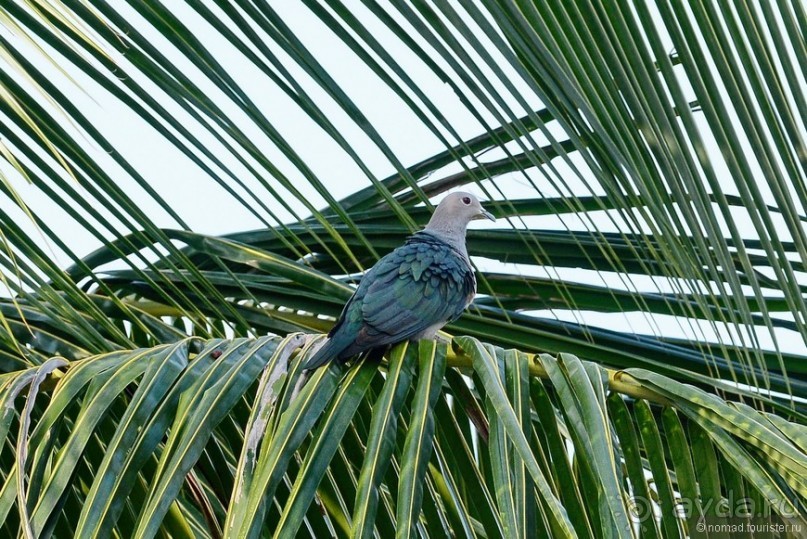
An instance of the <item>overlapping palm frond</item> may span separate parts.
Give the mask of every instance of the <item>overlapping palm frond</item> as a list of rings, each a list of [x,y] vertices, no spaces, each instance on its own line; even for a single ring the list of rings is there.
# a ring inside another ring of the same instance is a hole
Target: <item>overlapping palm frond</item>
[[[720,515],[723,492],[735,493],[731,501],[760,516],[756,522],[802,524],[807,492],[803,427],[722,399],[640,368],[614,373],[570,355],[540,357],[494,347],[464,336],[455,340],[455,352],[433,342],[397,346],[390,354],[385,377],[374,363],[360,363],[347,370],[337,364],[317,371],[298,392],[302,363],[314,343],[295,333],[286,339],[186,340],[149,349],[109,353],[72,362],[57,360],[0,377],[0,397],[4,411],[0,432],[9,451],[1,453],[7,473],[0,491],[0,512],[10,533],[21,524],[31,536],[153,536],[161,530],[177,537],[334,536],[410,535],[475,537],[600,536],[631,537],[640,530],[643,535],[673,537],[686,533],[701,517]],[[55,384],[49,379],[58,368],[68,368]],[[28,394],[18,416],[13,411],[22,394]],[[455,368],[473,376],[473,390]]]
[[[118,530],[188,536],[279,534],[390,535],[533,536],[537,534],[675,537],[689,527],[674,505],[693,503],[689,516],[711,515],[723,500],[752,499],[766,521],[804,511],[807,308],[805,293],[807,194],[804,6],[800,3],[552,2],[366,2],[356,7],[337,0],[207,2],[12,0],[0,5],[0,198],[0,274],[7,293],[0,304],[0,395],[4,404],[0,508],[9,534],[47,535],[60,528],[86,536]],[[457,338],[446,363],[443,348],[398,347],[381,370],[368,364],[319,372],[294,400],[301,332],[326,332],[360,273],[426,221],[434,198],[458,186],[482,192],[499,220],[495,228],[469,231],[469,251],[477,256],[480,294],[470,311],[446,330]],[[126,114],[214,187],[227,211],[187,209],[167,186],[177,171],[146,175],[130,146],[97,123],[97,108],[80,93]],[[394,120],[375,114],[311,37],[327,36],[400,113]],[[213,236],[205,221],[226,223],[235,210],[251,217],[254,229]],[[432,143],[430,154],[414,157],[389,133],[407,129]],[[354,174],[362,188],[347,194],[335,180]],[[341,165],[324,168],[314,155],[327,149]],[[97,248],[86,256],[72,232]]]

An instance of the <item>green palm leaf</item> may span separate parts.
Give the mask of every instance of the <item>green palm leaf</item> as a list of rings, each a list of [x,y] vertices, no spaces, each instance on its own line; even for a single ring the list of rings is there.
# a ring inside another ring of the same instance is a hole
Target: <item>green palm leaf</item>
[[[603,368],[568,355],[557,359],[507,351],[464,337],[454,342],[462,354],[468,353],[481,386],[462,397],[440,383],[433,364],[446,354],[446,344],[421,344],[417,388],[410,394],[412,372],[399,369],[418,349],[403,345],[393,350],[382,393],[368,391],[377,369],[364,362],[349,369],[343,378],[336,369],[322,369],[309,379],[301,379],[299,368],[309,351],[300,337],[204,342],[200,354],[190,354],[187,342],[92,357],[71,363],[60,360],[33,370],[4,375],[3,408],[17,411],[5,425],[19,424],[22,429],[5,429],[4,460],[16,447],[17,465],[4,475],[3,496],[7,531],[18,522],[38,535],[69,529],[77,536],[122,533],[132,518],[145,536],[154,536],[162,526],[181,536],[258,535],[263,529],[285,537],[320,528],[337,531],[340,508],[322,501],[324,511],[307,511],[307,506],[334,488],[344,497],[352,491],[351,484],[326,484],[326,475],[341,451],[351,451],[348,431],[367,429],[368,452],[349,457],[362,467],[352,524],[356,535],[372,534],[381,494],[398,485],[398,531],[416,527],[425,533],[441,535],[440,522],[430,519],[419,490],[439,493],[450,487],[454,519],[466,523],[466,532],[482,533],[485,518],[518,536],[527,535],[524,499],[540,499],[538,519],[530,526],[570,536],[606,528],[633,537],[635,518],[648,531],[659,525],[649,511],[660,503],[663,534],[673,535],[693,524],[688,519],[713,509],[711,491],[722,497],[738,495],[735,486],[767,507],[768,515],[785,516],[798,523],[807,495],[803,480],[807,459],[780,427],[798,428],[795,424],[766,422],[758,431],[749,426],[765,420],[759,412],[740,406],[724,421],[727,403],[662,376],[638,369],[623,374],[653,399],[627,400]],[[524,372],[539,364],[548,376],[534,401],[510,390],[500,374],[517,366]],[[491,425],[489,439],[459,425],[461,397],[494,403],[482,419]],[[715,465],[736,475],[736,484],[694,471],[702,462],[695,448],[706,447]],[[485,467],[490,465],[497,491],[487,517],[475,493],[484,488]],[[214,489],[205,461],[217,461],[232,473],[228,489]],[[568,499],[573,483],[599,500],[580,507]],[[467,453],[465,465],[454,465],[463,444],[491,451],[489,460]],[[62,365],[68,373],[58,378],[51,399],[36,391]],[[441,391],[453,397],[452,412],[445,416],[434,403]],[[538,465],[548,457],[574,463],[571,468]],[[410,426],[404,441],[392,421],[398,416]],[[106,449],[97,469],[91,464],[96,442]],[[14,408],[15,396],[28,387],[27,406]],[[683,504],[698,511],[679,516],[668,504]],[[77,521],[63,511],[64,504],[82,507]],[[283,396],[302,382],[302,390],[282,407]],[[223,453],[215,437],[231,432]],[[669,437],[669,457],[661,446],[661,430]],[[273,498],[288,503],[279,513],[272,509]],[[132,498],[135,483],[145,487],[142,497]],[[372,421],[360,412],[367,406],[375,408]],[[449,365],[465,363],[462,358],[450,354]],[[20,491],[19,469],[29,478]],[[21,446],[29,448],[30,458],[19,458]],[[287,481],[290,489],[282,497],[278,487]],[[211,484],[201,494],[194,485]],[[396,459],[402,466],[380,466]],[[546,442],[559,436],[561,445]]]

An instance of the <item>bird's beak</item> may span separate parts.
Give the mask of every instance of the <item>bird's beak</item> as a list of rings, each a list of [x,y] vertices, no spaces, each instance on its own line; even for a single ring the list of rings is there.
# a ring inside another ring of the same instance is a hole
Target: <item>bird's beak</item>
[[[496,221],[496,218],[489,212],[483,209],[482,208],[480,212],[475,218],[475,219],[479,219],[486,218],[492,221]]]

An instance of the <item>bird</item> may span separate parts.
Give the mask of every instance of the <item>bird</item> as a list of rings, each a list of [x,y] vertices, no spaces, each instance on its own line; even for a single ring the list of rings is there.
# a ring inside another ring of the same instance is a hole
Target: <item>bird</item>
[[[426,227],[408,237],[403,244],[382,258],[364,275],[323,344],[304,365],[304,370],[309,372],[331,361],[344,362],[350,358],[367,351],[378,353],[391,345],[408,340],[433,339],[441,328],[459,317],[476,296],[476,281],[466,247],[466,229],[471,220],[488,219],[495,221],[495,217],[483,208],[476,196],[466,192],[454,192],[444,197],[435,210]]]

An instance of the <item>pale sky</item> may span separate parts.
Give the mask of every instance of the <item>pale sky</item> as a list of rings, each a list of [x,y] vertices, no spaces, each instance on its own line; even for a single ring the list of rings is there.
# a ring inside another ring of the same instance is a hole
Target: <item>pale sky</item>
[[[145,122],[75,69],[69,71],[75,84],[37,55],[35,49],[1,26],[0,33],[30,53],[31,60],[52,78],[109,141],[197,232],[216,235],[262,227],[261,222],[213,182],[208,175],[154,131]],[[262,73],[187,6],[178,2],[170,5],[216,57],[256,105],[337,199],[371,184],[367,176],[342,149]],[[300,2],[277,2],[272,5],[375,127],[405,167],[445,149],[398,97],[363,64]],[[378,26],[374,35],[451,122],[452,127],[465,139],[484,131],[446,84],[436,78],[406,47]],[[201,76],[154,31],[146,35],[210,96],[284,174],[319,208],[324,204],[304,178],[242,112]],[[350,119],[274,43],[267,43],[305,90],[312,95],[378,180],[394,173],[394,167]],[[79,255],[87,254],[101,245],[0,159],[0,169],[34,211],[57,229]],[[608,315],[584,313],[584,321],[610,328],[652,333],[663,324],[665,336],[686,336],[689,330],[670,317],[658,317],[652,322],[644,314]],[[108,165],[115,178],[161,227],[177,226],[99,147],[92,156]],[[255,192],[261,192],[258,182],[213,137],[196,127],[193,132]],[[536,194],[523,178],[512,175],[496,180],[508,196],[517,198]],[[583,282],[603,282],[620,287],[617,277],[576,270],[564,270],[564,277]],[[782,351],[804,353],[807,349],[796,334],[782,330],[778,335]],[[503,63],[503,68],[535,111],[542,105],[515,73]],[[165,106],[192,127],[194,121],[144,80],[139,80]],[[545,195],[555,195],[542,171],[532,170],[531,177]],[[727,192],[734,193],[733,184],[721,159],[714,159]],[[148,25],[137,23],[139,16],[122,3],[115,6],[144,33]],[[573,188],[582,186],[568,167],[555,160],[559,171]],[[559,228],[555,216],[531,219],[530,224]],[[267,196],[261,199],[285,220],[291,216]],[[2,198],[0,206],[27,223],[27,217]],[[354,14],[372,28],[373,21],[356,2]],[[479,268],[500,270],[501,266],[477,257]],[[532,268],[508,266],[506,270],[546,275]],[[436,179],[461,169],[454,165],[433,175]],[[119,54],[115,58],[131,75],[136,73]],[[709,137],[707,151],[719,156],[719,149]],[[563,219],[570,228],[583,228],[573,217]],[[56,256],[61,265],[69,266],[69,258],[57,251]],[[650,280],[633,279],[640,286],[654,287]],[[492,161],[503,154],[492,151],[483,158]],[[565,319],[575,320],[573,313],[553,313]],[[513,98],[509,104],[523,114]],[[306,215],[300,204],[292,200],[293,205]],[[613,228],[600,218],[603,229]],[[762,336],[763,345],[770,346],[771,341]],[[564,138],[556,125],[554,135]],[[45,48],[58,60],[58,52]],[[84,136],[72,128],[81,142]],[[740,214],[737,220],[748,228]],[[575,164],[586,170],[580,159]],[[24,226],[35,234],[30,224]]]

